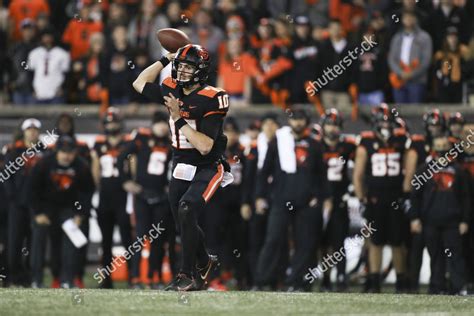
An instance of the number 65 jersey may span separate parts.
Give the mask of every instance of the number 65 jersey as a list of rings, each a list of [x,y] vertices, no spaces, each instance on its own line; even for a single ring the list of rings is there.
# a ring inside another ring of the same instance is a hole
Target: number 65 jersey
[[[367,159],[365,171],[365,182],[367,186],[368,192],[379,195],[388,192],[394,193],[402,191],[403,175],[403,159],[408,140],[405,133],[399,133],[395,132],[386,143],[379,139],[373,131],[365,131],[361,133],[357,142],[359,146],[363,146],[367,152]]]
[[[161,86],[154,83],[147,83],[144,88],[142,93],[153,101],[164,104],[163,96],[168,96],[170,93],[180,100],[180,111],[181,117],[185,119],[190,127],[208,136],[214,140],[214,144],[210,153],[204,156],[188,141],[182,132],[174,125],[174,121],[170,118],[169,122],[172,136],[173,158],[173,163],[185,163],[197,166],[203,166],[212,164],[221,158],[226,148],[227,139],[223,133],[223,120],[229,108],[229,98],[224,90],[207,85],[203,85],[188,95],[184,95],[181,89],[170,76],[163,81]]]

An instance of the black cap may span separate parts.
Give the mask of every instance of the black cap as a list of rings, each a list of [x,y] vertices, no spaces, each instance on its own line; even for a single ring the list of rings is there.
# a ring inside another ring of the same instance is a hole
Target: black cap
[[[62,135],[57,139],[56,146],[57,151],[59,151],[70,152],[75,150],[77,146],[76,145],[76,140],[70,136],[66,135]]]
[[[261,121],[262,123],[267,120],[271,120],[278,124],[279,124],[278,121],[278,117],[275,113],[269,112],[265,114],[264,114],[262,118],[261,117]]]

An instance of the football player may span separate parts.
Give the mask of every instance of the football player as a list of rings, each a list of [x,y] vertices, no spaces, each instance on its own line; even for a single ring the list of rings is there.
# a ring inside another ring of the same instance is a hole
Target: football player
[[[175,54],[168,54],[144,70],[133,83],[134,90],[149,97],[152,101],[165,104],[170,114],[170,123],[173,151],[173,173],[169,187],[169,200],[174,219],[181,236],[183,255],[179,274],[166,289],[183,291],[200,290],[212,267],[216,262],[216,258],[209,255],[205,247],[204,234],[197,221],[199,213],[209,201],[224,180],[224,160],[222,157],[226,147],[227,140],[223,133],[223,120],[229,108],[229,96],[225,91],[206,84],[210,66],[209,51],[198,45],[189,44],[179,49]],[[172,76],[165,78],[162,85],[155,83],[158,73],[172,61]]]
[[[153,224],[157,225],[161,224],[164,229],[164,234],[150,244],[151,248],[150,254],[148,276],[152,281],[154,271],[161,273],[160,264],[163,257],[164,235],[168,237],[169,244],[170,264],[174,269],[174,246],[175,234],[174,225],[169,225],[171,215],[166,191],[168,184],[168,168],[171,157],[171,143],[169,137],[168,115],[158,111],[154,113],[151,128],[140,128],[132,133],[132,139],[123,151],[118,159],[124,190],[135,195],[134,206],[137,236],[147,236]],[[132,271],[132,286],[139,288],[143,287],[139,282],[139,271],[140,265],[135,265]],[[122,165],[127,158],[130,162],[133,178],[127,173]],[[153,284],[153,288],[160,288],[162,284]],[[136,252],[139,257],[142,249]]]
[[[347,206],[342,197],[347,191],[350,181],[348,173],[348,166],[350,161],[353,161],[355,150],[355,139],[348,136],[342,136],[343,121],[339,112],[335,108],[326,110],[325,114],[321,117],[320,124],[322,131],[322,141],[323,159],[327,171],[326,175],[328,184],[328,196],[332,197],[333,201],[331,208],[323,210],[324,219],[328,220],[326,228],[324,232],[324,240],[327,245],[333,251],[337,251],[344,247],[344,241],[348,234],[349,226],[349,219]],[[345,291],[347,287],[346,276],[346,263],[345,256],[337,265],[337,291]],[[324,274],[323,287],[330,289],[330,269]]]
[[[364,217],[374,227],[374,231],[370,237],[369,252],[369,262],[370,272],[367,292],[380,292],[380,277],[383,245],[389,244],[392,248],[393,264],[397,273],[397,290],[404,289],[405,269],[404,253],[402,245],[405,227],[407,223],[402,208],[399,204],[402,197],[402,184],[403,180],[402,165],[406,142],[406,134],[399,135],[394,133],[395,121],[391,111],[385,103],[372,109],[372,131],[365,131],[361,133],[356,151],[353,181],[356,195],[364,206],[366,205]]]
[[[91,155],[92,159],[92,171],[96,185],[99,191],[99,205],[97,209],[98,222],[102,235],[102,247],[103,251],[102,264],[104,268],[108,268],[112,260],[112,240],[114,227],[117,223],[120,229],[121,243],[127,248],[132,243],[132,237],[130,217],[126,211],[127,194],[123,189],[117,162],[119,155],[125,148],[129,139],[122,132],[123,126],[121,116],[117,108],[110,107],[104,116],[102,123],[105,135],[101,135],[97,136]],[[112,288],[112,283],[110,274],[101,276],[103,280],[100,285],[103,288]],[[127,261],[129,267],[129,271],[132,271],[131,262]],[[134,256],[131,258],[137,260],[138,256]]]

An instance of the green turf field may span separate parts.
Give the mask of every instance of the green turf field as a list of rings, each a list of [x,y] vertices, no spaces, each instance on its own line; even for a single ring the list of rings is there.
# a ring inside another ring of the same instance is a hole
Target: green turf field
[[[199,292],[183,293],[146,290],[97,290],[91,289],[83,290],[43,289],[39,290],[25,289],[0,289],[0,315],[87,315],[91,316],[112,315],[237,315],[300,315],[355,314],[364,315],[397,314],[474,315],[474,297],[379,294],[371,294],[305,293],[251,292]]]

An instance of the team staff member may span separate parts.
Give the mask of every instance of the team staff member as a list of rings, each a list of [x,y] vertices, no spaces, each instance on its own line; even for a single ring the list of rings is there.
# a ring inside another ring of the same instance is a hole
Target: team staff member
[[[347,205],[343,200],[343,195],[347,192],[350,181],[348,173],[348,164],[354,159],[355,149],[355,139],[341,135],[343,125],[343,121],[339,112],[335,109],[330,109],[325,112],[321,119],[320,125],[322,129],[322,140],[323,160],[327,171],[326,175],[328,186],[328,196],[332,197],[333,203],[328,206],[332,207],[323,211],[328,218],[327,226],[324,232],[325,243],[330,247],[332,251],[337,251],[344,247],[344,242],[349,230],[349,219]],[[347,288],[346,273],[346,264],[345,255],[343,258],[336,266],[337,270],[336,286],[338,291],[345,291]],[[324,275],[323,286],[330,290],[330,269]]]
[[[400,201],[403,196],[402,191],[402,184],[403,180],[402,165],[407,140],[405,134],[398,135],[394,133],[394,119],[392,113],[385,103],[372,109],[372,119],[373,131],[366,131],[361,133],[359,143],[356,150],[353,180],[356,195],[366,207],[364,216],[369,223],[373,221],[374,231],[369,242],[369,265],[370,273],[367,291],[380,293],[380,277],[383,245],[389,244],[392,248],[392,259],[397,275],[396,291],[404,291],[406,282],[405,273],[405,262],[403,245],[406,224]]]
[[[118,224],[122,243],[126,249],[132,242],[132,235],[130,217],[126,210],[127,193],[123,189],[119,170],[117,164],[117,160],[120,154],[125,148],[129,140],[126,135],[122,134],[123,124],[118,108],[110,107],[102,120],[105,135],[98,135],[91,154],[92,160],[92,171],[96,185],[99,191],[99,204],[97,212],[99,226],[102,234],[102,246],[103,252],[102,263],[103,267],[108,267],[112,260],[112,241],[114,226]],[[112,288],[112,283],[110,275],[106,275],[101,285],[102,288]],[[133,256],[131,261],[126,261],[130,271],[137,260],[138,256]]]
[[[84,159],[90,168],[91,160],[90,149],[86,143],[75,138],[75,126],[73,117],[67,113],[61,113],[58,118],[55,125],[55,130],[58,136],[67,135],[73,138],[76,142],[76,155]],[[75,273],[74,285],[79,288],[84,288],[83,279],[87,262],[87,256],[88,244],[79,249],[80,254],[77,263],[77,270]],[[90,209],[85,209],[86,205],[90,205],[89,201],[84,201],[77,204],[76,208],[80,208],[84,219],[81,222],[79,227],[85,236],[89,236],[89,225]],[[60,256],[56,256],[52,258],[51,267],[53,278],[53,288],[58,288],[60,285],[59,275],[60,271]],[[61,241],[58,239],[51,239],[52,252],[58,253],[61,246]],[[56,149],[56,144],[52,144],[48,146],[48,151],[54,153]]]
[[[312,259],[315,252],[317,238],[321,237],[321,229],[322,221],[321,212],[322,200],[326,206],[330,200],[324,200],[325,176],[320,145],[310,135],[308,127],[310,120],[304,110],[294,110],[288,121],[291,127],[283,127],[276,132],[276,138],[270,143],[263,166],[257,178],[256,208],[258,212],[269,204],[266,200],[268,187],[267,180],[269,176],[273,175],[273,183],[272,208],[269,214],[267,232],[262,250],[259,257],[257,269],[257,285],[261,287],[269,285],[277,270],[282,247],[287,240],[288,225],[292,224],[294,236],[295,252],[291,260],[289,272],[284,283],[289,291],[307,290],[309,285],[304,283],[303,276],[312,263]]]
[[[0,273],[5,275],[8,273],[5,269],[8,267],[7,263],[7,249],[8,227],[8,205],[4,182],[0,181],[0,200],[5,202],[0,204],[0,250],[0,267],[4,267],[3,268]],[[0,172],[3,172],[5,164],[5,157],[3,153],[0,153]],[[6,286],[6,282],[2,279],[2,286]]]
[[[118,159],[124,190],[135,195],[134,208],[136,223],[136,236],[145,236],[152,228],[152,224],[159,225],[165,229],[163,235],[151,243],[148,277],[152,281],[154,271],[161,273],[161,260],[164,256],[164,240],[167,239],[171,267],[174,273],[174,250],[175,230],[173,225],[167,196],[169,163],[171,159],[171,142],[169,136],[168,115],[157,111],[153,117],[151,129],[141,128],[133,132],[132,139],[123,151]],[[140,275],[139,271],[140,265],[134,265],[132,273],[132,285],[139,288],[143,286],[138,280]],[[122,166],[125,159],[130,161],[132,173],[126,173]],[[140,258],[141,248],[135,255]],[[161,285],[153,284],[156,288]]]
[[[188,44],[177,51],[175,57],[171,53],[144,70],[138,77],[133,84],[136,91],[145,95],[155,102],[164,103],[170,112],[170,126],[172,134],[173,156],[173,175],[170,182],[169,199],[173,215],[181,236],[183,256],[179,274],[167,289],[187,291],[200,289],[215,261],[207,253],[204,242],[204,234],[198,224],[197,219],[200,212],[209,201],[223,181],[229,182],[224,177],[224,168],[222,156],[226,147],[227,140],[222,131],[223,119],[229,107],[229,98],[225,91],[206,84],[210,66],[209,51],[198,45]],[[154,83],[158,75],[173,57],[172,77],[166,78],[161,86]]]
[[[468,176],[456,160],[457,152],[452,153],[452,145],[447,136],[442,135],[433,139],[433,152],[431,156],[433,160],[417,169],[415,175],[424,175],[427,180],[423,185],[413,188],[411,196],[412,207],[410,213],[412,231],[424,234],[431,261],[431,269],[430,294],[437,294],[445,293],[447,288],[445,282],[445,260],[450,261],[447,266],[451,281],[453,294],[465,294],[466,277],[462,245],[462,236],[468,232],[471,212],[469,185]]]
[[[258,258],[265,239],[268,215],[268,209],[270,205],[257,211],[255,207],[256,182],[258,170],[262,168],[268,148],[269,143],[274,139],[276,130],[280,127],[276,115],[270,113],[261,118],[261,131],[258,135],[256,140],[252,142],[246,150],[244,172],[243,176],[242,197],[241,215],[244,220],[249,221],[249,229],[248,258],[250,269],[250,273],[248,283],[252,289],[256,289],[255,281]],[[266,185],[270,186],[269,178]],[[267,191],[271,193],[271,188]],[[271,200],[267,196],[267,201]]]
[[[9,274],[9,281],[11,285],[29,286],[31,282],[30,268],[28,263],[30,250],[31,234],[31,219],[29,210],[31,197],[31,170],[43,155],[44,150],[46,146],[41,145],[39,138],[41,123],[37,119],[31,118],[24,121],[21,126],[23,137],[7,148],[6,160],[6,165],[12,164],[17,171],[11,172],[9,177],[4,182],[9,206],[8,219],[8,244],[7,251]],[[21,160],[21,164],[17,162]]]
[[[78,201],[85,203],[84,208],[89,210],[94,188],[94,184],[89,165],[81,158],[77,156],[77,149],[76,142],[71,136],[62,136],[57,140],[55,153],[49,155],[37,163],[32,172],[32,203],[31,207],[34,213],[32,247],[32,265],[33,277],[32,288],[43,287],[43,273],[47,234],[53,240],[61,240],[60,253],[52,252],[51,257],[61,256],[60,279],[61,287],[66,288],[72,287],[79,255],[79,251],[60,227],[66,220],[73,218],[78,227],[82,221],[88,219],[77,206]]]

